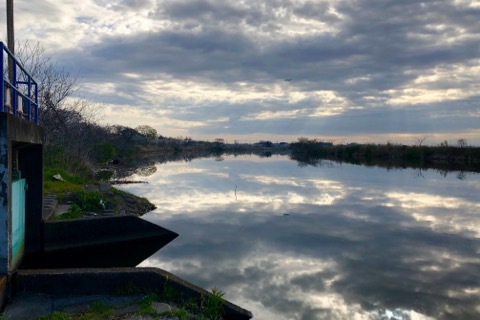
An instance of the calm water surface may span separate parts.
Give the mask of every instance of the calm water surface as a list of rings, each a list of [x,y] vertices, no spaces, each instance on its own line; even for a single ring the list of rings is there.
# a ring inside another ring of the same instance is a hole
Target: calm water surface
[[[217,288],[224,292],[227,299],[253,312],[255,319],[480,319],[480,176],[468,173],[461,181],[454,172],[445,176],[435,171],[389,170],[326,162],[320,167],[302,167],[285,157],[260,158],[253,156],[235,157],[226,157],[221,161],[206,159],[157,165],[157,171],[148,177],[135,176],[131,179],[148,180],[149,184],[127,185],[122,188],[151,200],[159,208],[144,218],[181,234],[178,238],[139,266],[160,267],[206,289]]]

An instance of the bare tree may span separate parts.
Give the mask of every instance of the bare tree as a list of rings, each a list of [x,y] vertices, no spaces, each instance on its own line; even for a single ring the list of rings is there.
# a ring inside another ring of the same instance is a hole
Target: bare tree
[[[32,43],[27,41],[17,43],[17,47],[16,56],[21,62],[38,84],[39,98],[39,105],[40,113],[47,116],[64,107],[66,102],[67,98],[71,97],[78,88],[78,76],[72,74],[64,69],[59,67],[46,53],[44,48],[38,42]],[[40,117],[40,124],[44,125],[47,123],[41,123],[48,119]]]
[[[103,109],[86,99],[73,97],[79,85],[78,77],[58,66],[46,53],[40,43],[23,42],[17,44],[17,57],[37,82],[39,94],[39,124],[46,128],[47,138],[45,148],[46,152],[45,156],[47,164],[67,168],[75,172],[79,167],[88,165],[91,154],[97,144],[101,141],[100,137],[108,135],[107,130],[96,123],[99,117],[98,110]]]
[[[415,141],[417,146],[420,147],[421,147],[423,143],[426,139],[428,137],[425,136],[421,137],[416,138],[416,140]]]
[[[467,147],[468,146],[467,141],[467,140],[462,138],[462,139],[457,140],[457,143],[458,147],[462,148],[462,149]]]

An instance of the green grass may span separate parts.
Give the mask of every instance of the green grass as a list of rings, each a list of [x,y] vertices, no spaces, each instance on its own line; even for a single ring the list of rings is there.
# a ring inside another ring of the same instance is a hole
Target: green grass
[[[44,167],[44,194],[61,194],[83,190],[83,186],[89,182],[88,180],[78,176],[67,173],[65,170],[56,168],[48,168]],[[53,176],[59,173],[65,181],[54,180]]]
[[[105,303],[101,301],[97,301],[90,305],[90,310],[92,310],[83,316],[86,316],[85,320],[86,319],[97,319],[99,320],[106,319],[110,318],[113,314],[114,310],[114,308],[105,304]]]
[[[70,320],[72,319],[70,315],[68,313],[62,312],[53,312],[53,313],[49,315],[36,318],[36,320]]]
[[[157,311],[153,308],[152,303],[158,301],[159,301],[159,299],[158,295],[154,293],[150,293],[143,299],[140,305],[140,309],[136,313],[143,316],[150,316],[154,317],[157,316]]]
[[[171,316],[176,317],[181,320],[188,320],[189,318],[189,314],[187,310],[183,308],[179,308],[181,309],[176,309],[172,311],[162,313],[162,315]]]

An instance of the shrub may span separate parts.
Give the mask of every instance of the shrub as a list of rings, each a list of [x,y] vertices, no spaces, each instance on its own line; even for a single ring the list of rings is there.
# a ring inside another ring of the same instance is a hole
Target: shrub
[[[96,211],[105,209],[105,200],[103,196],[100,192],[96,191],[81,191],[77,192],[75,196],[77,205],[84,211]]]

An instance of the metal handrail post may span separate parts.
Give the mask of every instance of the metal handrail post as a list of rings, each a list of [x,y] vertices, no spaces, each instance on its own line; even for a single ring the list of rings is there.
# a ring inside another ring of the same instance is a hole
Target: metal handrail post
[[[27,116],[28,121],[31,121],[31,79],[32,78],[28,77],[28,99],[27,106],[28,118]]]
[[[17,73],[16,62],[12,57],[11,61],[13,61],[13,79],[11,79],[12,87],[11,94],[13,95],[12,99],[13,111],[13,115],[17,116],[18,102],[18,97],[17,78]]]
[[[11,51],[6,47],[4,43],[0,41],[0,60],[1,58],[0,66],[3,73],[5,66],[5,60],[8,60],[8,66],[12,71],[12,79],[8,80],[2,75],[0,82],[1,89],[0,90],[0,112],[6,112],[5,100],[7,92],[6,91],[6,87],[8,86],[10,94],[11,111],[14,116],[23,116],[23,108],[20,114],[18,107],[19,105],[19,99],[26,103],[25,109],[27,110],[28,116],[26,117],[28,121],[32,121],[32,117],[34,118],[34,122],[38,125],[38,114],[39,110],[38,99],[38,84],[15,57]],[[27,78],[28,81],[20,81],[17,78],[19,72],[23,72]],[[18,85],[27,85],[27,93],[22,93]],[[32,107],[34,108],[33,112],[32,116]]]
[[[35,81],[35,112],[34,120],[37,125],[38,123],[38,113],[39,109],[38,96],[38,85]]]

